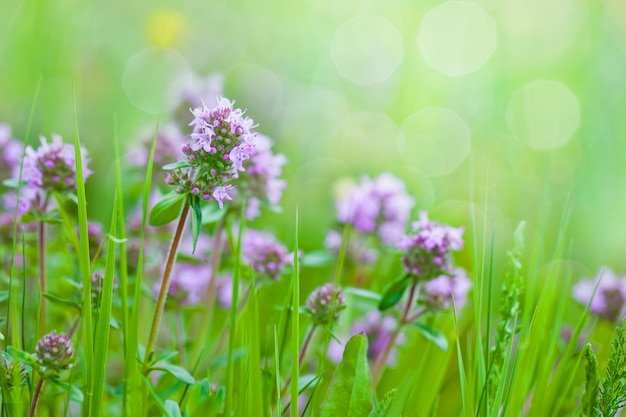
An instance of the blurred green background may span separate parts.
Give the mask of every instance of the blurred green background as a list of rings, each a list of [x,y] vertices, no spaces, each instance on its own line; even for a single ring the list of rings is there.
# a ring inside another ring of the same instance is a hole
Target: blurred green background
[[[571,260],[583,274],[593,275],[599,265],[611,265],[618,273],[626,271],[626,116],[626,3],[620,0],[571,0],[435,1],[379,0],[155,1],[1,0],[0,11],[0,120],[12,125],[15,137],[23,140],[38,81],[41,86],[29,140],[33,144],[38,134],[59,133],[68,139],[73,138],[73,91],[75,87],[79,131],[93,158],[94,176],[87,183],[92,215],[107,221],[115,181],[112,176],[114,123],[127,151],[137,144],[139,129],[168,118],[168,98],[174,81],[181,73],[224,74],[224,96],[237,101],[290,160],[284,171],[289,184],[283,200],[284,214],[267,214],[262,220],[291,242],[296,204],[300,211],[302,247],[318,248],[334,218],[333,195],[336,180],[390,172],[404,179],[420,210],[430,210],[433,218],[469,228],[472,203],[479,217],[486,213],[488,236],[494,231],[497,252],[509,248],[512,231],[520,220],[528,220],[530,233],[541,238],[549,254],[563,211],[572,207],[568,233]]]

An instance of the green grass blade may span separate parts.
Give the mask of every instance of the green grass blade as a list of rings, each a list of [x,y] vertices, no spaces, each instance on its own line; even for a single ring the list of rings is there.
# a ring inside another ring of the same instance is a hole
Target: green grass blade
[[[85,190],[85,180],[83,176],[83,165],[78,126],[75,93],[74,91],[74,118],[75,122],[74,126],[75,132],[74,139],[74,143],[76,166],[76,179],[78,206],[79,238],[80,251],[78,251],[80,271],[83,287],[83,296],[84,304],[82,314],[84,328],[83,335],[83,347],[87,372],[87,377],[84,395],[83,410],[83,415],[89,415],[91,409],[90,405],[93,394],[94,363],[93,360],[93,332],[92,317],[91,294],[91,270],[89,250],[87,204]]]
[[[103,397],[109,347],[110,331],[110,321],[112,308],[115,268],[116,242],[112,237],[116,235],[117,213],[118,209],[117,193],[114,199],[113,211],[109,235],[109,239],[107,243],[107,252],[105,272],[100,304],[98,321],[96,327],[96,331],[94,359],[94,373],[93,396],[91,403],[91,416],[102,416],[103,406]]]
[[[261,376],[260,337],[259,309],[258,302],[257,291],[254,285],[254,280],[253,278],[247,308],[247,317],[248,321],[247,332],[248,341],[247,345],[248,349],[248,361],[247,365],[249,374],[248,381],[248,397],[247,401],[248,407],[248,415],[253,415],[257,414],[262,410],[266,410],[263,399],[263,385]]]
[[[157,121],[149,155],[143,192],[142,211],[142,217],[139,241],[139,249],[133,299],[133,309],[129,321],[129,326],[127,334],[128,338],[126,345],[127,349],[127,356],[128,360],[125,367],[125,380],[123,416],[140,416],[143,409],[143,399],[147,397],[146,384],[141,383],[139,376],[139,365],[135,359],[137,355],[138,343],[139,323],[141,315],[141,293],[143,273],[144,248],[145,244],[145,232],[149,209],[149,202],[154,162],[154,157],[159,128],[159,119]]]
[[[291,338],[291,382],[290,417],[298,417],[299,413],[298,406],[298,399],[299,391],[298,387],[299,375],[299,349],[300,351],[299,340],[300,336],[299,319],[300,288],[299,281],[299,264],[298,219],[298,210],[296,206],[295,221],[294,261],[292,279],[292,312],[291,323],[292,327]]]

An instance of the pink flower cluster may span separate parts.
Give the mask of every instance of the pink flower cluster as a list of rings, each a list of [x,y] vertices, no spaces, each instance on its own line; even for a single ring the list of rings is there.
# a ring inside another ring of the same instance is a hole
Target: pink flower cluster
[[[589,305],[590,312],[608,321],[614,322],[626,316],[626,277],[619,277],[610,269],[604,266],[598,273],[594,279],[587,279],[580,282],[573,287],[573,295],[574,299],[584,306]]]

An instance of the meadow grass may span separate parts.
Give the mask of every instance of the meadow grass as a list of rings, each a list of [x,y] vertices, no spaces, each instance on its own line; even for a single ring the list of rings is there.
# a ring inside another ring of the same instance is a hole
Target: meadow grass
[[[56,208],[32,216],[14,214],[12,242],[1,250],[8,263],[2,371],[2,415],[82,416],[340,416],[579,416],[613,415],[624,404],[626,380],[623,373],[626,332],[620,325],[613,339],[614,322],[590,320],[590,305],[582,309],[568,338],[563,337],[572,283],[579,278],[565,260],[571,256],[568,235],[570,206],[562,210],[555,242],[543,238],[551,213],[545,210],[540,226],[529,237],[523,218],[511,238],[512,246],[504,251],[496,249],[497,231],[488,208],[480,216],[472,203],[466,242],[472,288],[467,301],[451,294],[448,306],[439,299],[424,299],[429,282],[401,269],[407,254],[378,244],[380,256],[373,267],[353,260],[350,250],[360,235],[355,225],[342,224],[339,250],[302,251],[299,243],[300,217],[298,207],[286,207],[279,219],[294,223],[290,259],[278,276],[268,280],[248,259],[244,243],[249,227],[246,198],[221,210],[213,200],[203,207],[195,194],[165,195],[155,206],[150,194],[161,185],[153,183],[159,122],[151,141],[139,200],[125,194],[129,187],[119,144],[115,137],[115,185],[109,194],[111,209],[108,232],[103,234],[95,255],[90,245],[89,214],[78,121],[75,115],[74,154],[75,194],[53,193]],[[169,280],[177,277],[179,264],[210,265],[208,287],[194,290],[199,301],[186,304]],[[72,345],[71,362],[56,369],[46,361],[37,341],[52,330],[66,334]],[[382,339],[381,332],[351,331],[352,325],[370,312],[397,320],[377,354],[370,353]],[[131,232],[129,206],[138,206],[139,225]],[[185,233],[193,240],[191,254],[185,248]],[[494,208],[487,192],[481,206]],[[496,265],[506,265],[503,277],[496,274]],[[226,269],[232,273],[231,281],[218,275]],[[27,230],[29,220],[38,224],[36,232]],[[102,269],[102,279],[95,282],[93,272]],[[204,237],[210,237],[209,250],[202,249]],[[220,305],[220,297],[228,298],[229,306]],[[225,282],[232,284],[226,292],[219,285]],[[18,196],[24,183],[16,181]],[[164,229],[165,239],[154,233]],[[157,260],[156,270],[149,260]]]

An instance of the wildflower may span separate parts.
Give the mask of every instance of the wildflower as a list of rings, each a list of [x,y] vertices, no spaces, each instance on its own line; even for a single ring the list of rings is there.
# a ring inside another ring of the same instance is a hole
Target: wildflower
[[[242,240],[242,260],[253,268],[257,274],[276,280],[280,279],[280,275],[291,258],[287,251],[286,247],[279,242],[274,235],[268,233],[255,230],[246,230],[243,235]]]
[[[340,311],[346,308],[345,297],[340,287],[336,286],[332,283],[328,283],[314,290],[309,296],[306,303],[306,311],[309,313],[315,324],[330,324],[338,319]]]
[[[361,236],[356,236],[349,240],[347,248],[346,257],[348,259],[356,265],[370,265],[376,262],[379,253],[376,250],[369,247],[367,241]],[[334,230],[330,230],[327,235],[324,242],[325,247],[333,254],[338,255],[341,249],[342,239],[342,235],[338,232]]]
[[[19,167],[23,151],[23,144],[15,139],[13,137],[11,128],[8,124],[0,123],[0,180],[6,179],[11,175],[15,178],[17,178],[19,174]]]
[[[397,248],[405,252],[402,261],[406,271],[421,279],[427,280],[435,278],[441,275],[448,275],[452,270],[452,263],[451,252],[462,249],[463,243],[463,229],[438,224],[429,220],[426,212],[421,212],[419,221],[413,223],[412,228],[413,233],[402,238],[397,244]]]
[[[48,193],[53,192],[66,193],[76,191],[76,166],[74,145],[64,144],[60,135],[52,134],[52,143],[48,143],[45,137],[40,137],[41,146],[35,150],[31,146],[27,147],[23,165],[22,180],[27,184],[22,188],[18,208],[19,214],[23,214],[34,206],[41,211],[46,210],[46,202]],[[83,164],[83,178],[87,179],[92,173],[87,167],[89,160],[85,149],[81,148]]]
[[[590,305],[590,312],[608,321],[614,322],[620,319],[626,315],[626,279],[618,277],[610,268],[602,267],[594,280],[583,280],[573,287],[573,298],[584,306]]]
[[[168,302],[172,302],[178,306],[199,304],[200,303],[209,283],[211,274],[211,269],[209,265],[205,264],[179,263],[176,268],[171,281],[168,296]],[[156,282],[153,289],[157,295],[161,286],[161,282]]]
[[[162,165],[174,160],[178,160],[183,158],[181,147],[185,140],[185,136],[176,125],[169,123],[158,129],[154,155],[154,163],[157,165]],[[128,153],[126,157],[129,163],[134,166],[145,167],[148,162],[154,135],[152,128],[140,132],[141,141],[139,145]]]
[[[237,187],[231,182],[239,177],[239,172],[245,171],[244,162],[248,160],[254,149],[254,141],[256,137],[256,133],[252,131],[254,124],[253,120],[245,116],[243,110],[234,108],[234,103],[224,98],[219,98],[216,107],[210,108],[205,105],[193,109],[194,120],[189,124],[194,128],[189,142],[181,147],[186,159],[184,166],[173,169],[169,174],[166,183],[177,186],[177,193],[194,194],[199,195],[205,200],[216,199],[221,209],[225,200],[232,200],[233,194]]]
[[[260,215],[260,207],[262,202],[267,202],[272,205],[277,205],[280,201],[283,191],[286,187],[286,181],[279,178],[282,174],[282,167],[287,161],[286,157],[282,154],[274,154],[272,151],[272,143],[271,139],[264,135],[258,134],[255,139],[255,147],[250,156],[246,172],[240,179],[240,185],[238,193],[247,197],[246,216],[247,220],[252,220]]]
[[[217,104],[217,98],[223,93],[224,78],[222,74],[216,73],[203,77],[193,73],[190,87],[188,82],[181,83],[181,86],[174,95],[174,107],[176,107],[174,114],[175,121],[181,125],[187,125],[190,121],[189,113],[188,109],[205,105],[209,107],[215,107]]]
[[[361,332],[365,333],[368,339],[368,347],[367,356],[369,360],[373,361],[378,358],[391,341],[392,334],[398,327],[397,320],[392,316],[383,316],[381,312],[377,310],[371,310],[362,318],[354,322],[350,330],[350,334],[354,335]],[[343,347],[337,340],[332,339],[329,345],[328,357],[335,362],[340,362],[343,352]],[[397,347],[403,344],[406,339],[403,333],[399,333],[396,338],[395,343],[387,358],[386,365],[393,365],[396,361],[396,353]]]
[[[406,193],[404,183],[389,173],[384,173],[372,180],[364,176],[359,185],[350,189],[346,194],[339,197],[336,202],[337,218],[340,223],[344,224],[349,223],[360,233],[376,233],[385,245],[392,245],[404,235],[405,228],[415,201]]]
[[[461,309],[465,305],[468,291],[472,288],[472,283],[468,278],[465,271],[459,267],[453,270],[452,275],[441,275],[426,282],[423,287],[423,292],[421,296],[421,301],[433,310],[451,308],[453,299],[457,309]]]
[[[0,370],[4,375],[4,379],[7,383],[9,389],[15,388],[15,384],[22,386],[26,384],[27,380],[27,376],[29,369],[26,365],[15,360],[7,353],[3,352],[0,361]]]
[[[71,369],[73,360],[74,351],[69,336],[63,332],[58,334],[54,331],[47,334],[40,339],[37,344],[35,353],[33,356],[38,366],[38,370],[43,377],[52,377],[57,376],[62,371]]]

